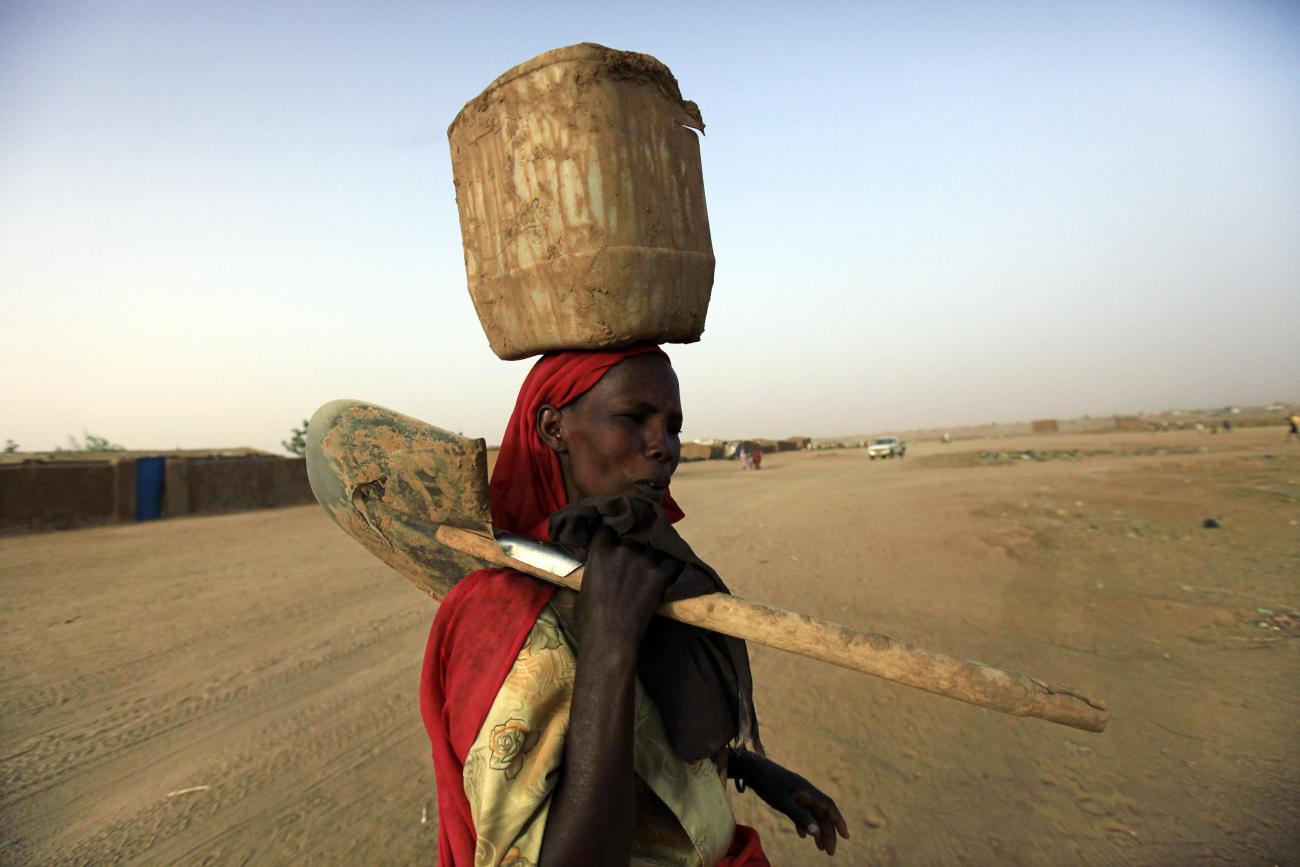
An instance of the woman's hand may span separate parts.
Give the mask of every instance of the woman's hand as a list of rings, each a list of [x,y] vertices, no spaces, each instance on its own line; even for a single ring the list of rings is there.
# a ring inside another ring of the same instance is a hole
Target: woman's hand
[[[583,642],[611,640],[634,650],[638,647],[650,620],[660,601],[670,576],[669,570],[652,560],[648,548],[635,542],[623,541],[607,526],[602,526],[596,533],[588,550],[581,591],[578,596],[577,611]]]
[[[800,837],[812,836],[818,849],[834,855],[837,842],[836,833],[845,838],[849,837],[846,823],[833,800],[801,776],[767,759],[747,751],[732,751],[728,766],[728,775],[758,794],[767,804],[791,819]]]

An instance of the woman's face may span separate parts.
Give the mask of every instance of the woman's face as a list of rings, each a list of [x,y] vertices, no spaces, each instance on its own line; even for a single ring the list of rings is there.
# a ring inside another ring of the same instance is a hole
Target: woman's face
[[[546,406],[539,409],[538,430],[544,441],[557,452],[564,474],[569,502],[600,496],[638,496],[662,503],[672,475],[680,462],[680,432],[683,421],[677,377],[668,361],[659,355],[640,355],[627,358],[610,369],[593,388],[562,409]]]

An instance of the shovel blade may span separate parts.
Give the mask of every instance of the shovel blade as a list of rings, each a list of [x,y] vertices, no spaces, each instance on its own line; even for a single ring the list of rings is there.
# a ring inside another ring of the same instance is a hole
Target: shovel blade
[[[492,538],[485,441],[470,439],[363,401],[337,400],[320,407],[309,422],[306,440],[306,465],[313,494],[333,520],[367,549],[434,598],[440,599],[466,574],[489,564],[439,543],[436,533],[438,526],[449,526]]]

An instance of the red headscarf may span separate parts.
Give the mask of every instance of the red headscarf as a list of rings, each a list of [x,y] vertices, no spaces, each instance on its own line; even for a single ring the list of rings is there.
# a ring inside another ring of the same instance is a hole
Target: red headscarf
[[[667,354],[654,344],[640,344],[626,349],[602,351],[567,351],[542,356],[525,379],[503,438],[490,484],[491,509],[494,527],[542,540],[548,539],[547,523],[551,514],[568,504],[565,483],[558,455],[539,438],[536,426],[537,411],[545,404],[561,409],[587,392],[614,366],[628,357],[645,354],[656,354],[668,360]],[[670,494],[666,494],[662,505],[671,523],[680,520],[684,514]]]

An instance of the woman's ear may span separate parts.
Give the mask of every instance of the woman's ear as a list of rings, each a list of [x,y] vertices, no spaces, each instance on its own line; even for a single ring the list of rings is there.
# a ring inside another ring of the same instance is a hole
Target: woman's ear
[[[561,410],[546,403],[537,410],[536,427],[539,436],[546,445],[559,454],[567,453],[562,427],[563,414]]]

